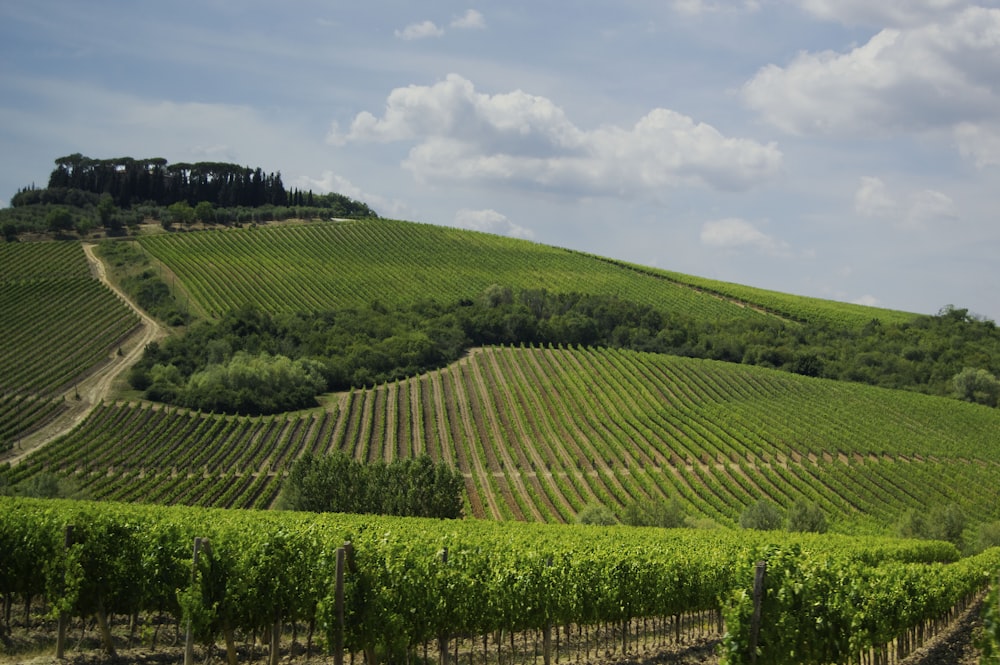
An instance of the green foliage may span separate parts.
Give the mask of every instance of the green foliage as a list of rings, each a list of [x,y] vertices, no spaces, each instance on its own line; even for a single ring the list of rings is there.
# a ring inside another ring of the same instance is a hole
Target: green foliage
[[[789,508],[787,518],[787,530],[794,532],[826,533],[828,529],[827,517],[820,506],[814,502],[806,501],[797,501]]]
[[[983,602],[982,619],[981,629],[976,633],[974,642],[979,651],[979,665],[1000,665],[1000,584],[995,583]]]
[[[779,507],[769,501],[761,499],[745,508],[738,519],[740,528],[764,531],[771,531],[781,529],[784,519]]]
[[[978,553],[994,547],[1000,547],[1000,521],[992,521],[979,525],[975,532],[975,536],[971,546],[972,553]]]
[[[232,412],[252,415],[292,410],[316,406],[314,397],[326,388],[319,364],[308,359],[292,360],[283,356],[272,356],[266,352],[255,356],[242,351],[236,353],[225,363],[210,365],[205,369],[191,374],[185,386],[175,383],[180,377],[179,372],[169,376],[153,376],[153,386],[159,385],[176,393],[175,401],[182,405],[218,412]]]
[[[599,504],[590,504],[583,508],[577,515],[577,523],[584,525],[606,526],[610,526],[620,523],[611,509],[606,506]]]
[[[319,458],[308,453],[294,462],[277,503],[280,509],[319,512],[356,513],[455,519],[461,517],[464,481],[460,473],[443,464],[435,464],[427,455],[396,460],[387,464],[382,462],[362,463],[339,451]]]
[[[1000,551],[956,562],[955,548],[905,541],[765,534],[748,531],[675,531],[669,539],[651,530],[493,523],[479,520],[448,521],[357,515],[251,511],[212,511],[188,508],[0,498],[0,594],[43,595],[53,610],[84,618],[100,607],[110,615],[156,612],[179,623],[191,620],[201,641],[213,642],[222,630],[252,634],[278,622],[317,625],[331,644],[334,637],[334,579],[337,548],[349,540],[353,545],[345,581],[345,647],[352,652],[410,652],[439,635],[484,635],[572,624],[583,626],[720,609],[726,601],[727,662],[747,663],[753,561],[764,559],[769,563],[759,663],[841,663],[925,620],[937,617],[1000,571]],[[191,545],[195,536],[209,539],[192,579]],[[75,526],[69,548],[63,546],[66,523]]]
[[[958,545],[962,543],[967,523],[967,519],[961,507],[956,504],[933,506],[929,511],[918,509],[911,509],[904,513],[897,524],[897,532],[900,537],[946,541]]]
[[[1000,379],[984,369],[965,368],[952,379],[956,396],[960,399],[993,407],[997,406],[1000,399]]]
[[[167,207],[167,218],[174,224],[190,224],[194,222],[195,218],[194,210],[187,201],[178,201]]]
[[[651,499],[634,501],[625,507],[622,518],[622,523],[632,526],[671,528],[678,528],[685,525],[686,517],[683,506],[674,496],[667,500],[657,500]]]
[[[195,205],[193,212],[194,218],[203,223],[209,224],[215,222],[215,212],[214,207],[210,201],[200,201]]]
[[[46,225],[48,230],[52,232],[58,232],[71,230],[74,226],[73,217],[69,210],[64,207],[55,207],[50,210],[46,216]]]
[[[1000,550],[994,550],[947,565],[893,561],[873,561],[854,556],[843,557],[808,551],[798,546],[775,545],[761,558],[766,564],[765,583],[757,650],[751,655],[750,638],[753,613],[753,575],[746,575],[742,587],[733,592],[724,612],[727,629],[723,642],[723,662],[729,665],[756,663],[763,665],[818,665],[837,662],[860,662],[861,655],[890,644],[896,637],[926,621],[940,618],[961,601],[984,587],[1000,567]]]
[[[120,219],[117,217],[118,209],[114,202],[113,197],[106,193],[102,195],[96,208],[100,223],[104,226],[110,229],[117,230],[121,227]]]
[[[10,488],[9,494],[17,496],[48,499],[59,498],[82,499],[90,498],[86,492],[82,491],[77,482],[72,478],[55,474],[51,472],[44,472],[34,475]]]

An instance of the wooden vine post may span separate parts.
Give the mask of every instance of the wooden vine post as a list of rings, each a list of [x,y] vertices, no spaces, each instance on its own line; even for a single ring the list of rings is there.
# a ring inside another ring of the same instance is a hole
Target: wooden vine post
[[[353,544],[347,541],[343,546],[336,549],[335,589],[334,587],[335,617],[336,623],[335,638],[333,649],[334,661],[335,665],[343,665],[344,660],[345,636],[345,572],[353,566]]]
[[[762,606],[765,589],[766,573],[766,562],[761,561],[756,563],[755,568],[753,595],[753,613],[751,619],[751,624],[749,644],[749,653],[751,665],[757,662],[757,651],[762,615]]]
[[[552,627],[551,620],[547,620],[543,632],[543,659],[544,665],[551,665],[552,645],[552,641],[551,637]],[[546,565],[547,568],[552,566],[553,563],[551,555],[547,560]]]
[[[439,661],[440,665],[448,665],[449,659],[449,640],[447,634],[443,634],[438,636]],[[446,565],[448,561],[448,548],[444,547],[441,558],[442,563]]]
[[[65,659],[65,648],[66,636],[69,619],[69,614],[65,611],[61,611],[58,620],[58,627],[56,651],[56,659]],[[73,543],[73,539],[74,529],[73,525],[66,525],[64,535],[64,549],[68,550]]]
[[[195,537],[193,546],[192,569],[192,584],[197,577],[197,570],[200,556],[203,551],[210,556],[210,544],[208,538]],[[194,665],[194,656],[193,652],[194,634],[192,623],[189,618],[186,628],[184,658],[184,665]]]
[[[343,546],[336,549],[335,587],[334,591],[336,624],[335,641],[333,648],[333,652],[335,665],[343,665],[344,637],[344,580],[345,550]]]

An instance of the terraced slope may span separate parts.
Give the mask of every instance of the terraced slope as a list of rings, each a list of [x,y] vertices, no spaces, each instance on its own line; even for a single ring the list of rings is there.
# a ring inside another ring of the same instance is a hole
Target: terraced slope
[[[535,348],[484,348],[441,371],[372,389],[341,394],[336,409],[264,418],[221,417],[136,404],[105,404],[78,430],[35,454],[14,469],[15,481],[47,469],[74,476],[97,498],[228,507],[268,507],[290,462],[306,451],[345,450],[361,460],[388,459],[426,452],[457,466],[466,475],[467,513],[486,518],[555,522],[570,521],[588,503],[622,506],[639,497],[678,496],[691,513],[731,525],[746,505],[764,497],[786,507],[801,497],[817,502],[835,521],[889,524],[905,509],[957,502],[973,520],[1000,519],[1000,490],[995,481],[1000,468],[1000,411],[944,399],[810,378],[755,367],[624,351]]]
[[[111,292],[91,275],[81,244],[74,242],[48,242],[44,243],[6,243],[0,246],[0,336],[4,342],[0,354],[0,453],[16,444],[20,437],[62,412],[65,406],[61,393],[72,389],[75,381],[104,361],[115,347],[138,323],[138,317]]]
[[[269,311],[306,311],[380,303],[409,303],[429,297],[444,302],[476,297],[491,284],[563,292],[617,294],[620,298],[680,312],[714,322],[766,315],[757,310],[773,307],[789,318],[802,319],[820,315],[838,321],[847,307],[864,312],[856,322],[865,323],[881,311],[826,301],[786,296],[783,300],[763,302],[763,291],[751,290],[720,295],[707,292],[703,285],[685,282],[679,275],[635,267],[579,253],[520,240],[452,228],[387,220],[359,221],[150,236],[140,240],[144,249],[168,265],[206,312],[217,314],[249,302]]]

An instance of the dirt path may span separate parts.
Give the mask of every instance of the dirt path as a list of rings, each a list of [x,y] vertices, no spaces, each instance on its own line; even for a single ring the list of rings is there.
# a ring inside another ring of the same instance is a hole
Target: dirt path
[[[108,280],[105,267],[95,253],[94,245],[85,243],[82,246],[94,276],[113,291],[140,317],[141,323],[121,345],[121,356],[115,351],[109,353],[108,361],[81,378],[75,388],[64,393],[65,403],[70,407],[49,423],[20,440],[20,448],[8,452],[7,456],[0,456],[0,462],[10,462],[14,467],[25,457],[34,451],[70,431],[83,421],[95,407],[109,396],[114,380],[126,369],[139,359],[146,345],[167,336],[167,330],[143,311],[122,291]]]

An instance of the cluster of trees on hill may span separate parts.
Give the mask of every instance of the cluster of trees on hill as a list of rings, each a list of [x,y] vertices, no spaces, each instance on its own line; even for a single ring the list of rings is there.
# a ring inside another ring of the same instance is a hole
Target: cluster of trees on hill
[[[56,165],[45,188],[25,187],[11,198],[11,211],[5,211],[0,222],[5,237],[9,240],[26,231],[61,233],[72,231],[86,233],[100,226],[113,232],[135,225],[148,218],[159,220],[167,226],[197,221],[208,224],[228,224],[286,219],[294,217],[377,217],[376,213],[363,203],[337,193],[315,194],[310,190],[285,189],[280,172],[266,173],[262,169],[221,162],[169,163],[163,158],[134,158],[94,159],[78,153],[55,159]]]
[[[464,482],[460,472],[442,463],[435,464],[427,455],[385,462],[379,461],[363,463],[339,451],[332,454],[318,457],[308,453],[297,459],[283,485],[277,506],[282,509],[318,512],[335,512],[455,519],[462,517],[462,494]]]
[[[542,289],[516,292],[495,284],[476,298],[445,305],[431,300],[392,308],[374,302],[369,308],[273,315],[248,305],[224,315],[220,321],[195,324],[184,335],[148,347],[141,361],[131,369],[130,382],[149,398],[208,411],[256,414],[315,406],[314,396],[323,392],[370,386],[421,373],[454,361],[470,346],[497,344],[540,344],[614,347],[767,366],[792,372],[952,396],[997,406],[996,375],[1000,361],[1000,333],[994,324],[953,308],[899,326],[873,323],[859,330],[801,325],[763,318],[715,324],[608,296],[549,293]]]

